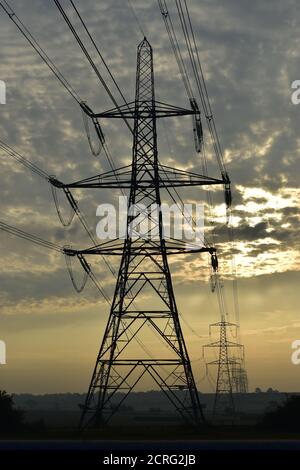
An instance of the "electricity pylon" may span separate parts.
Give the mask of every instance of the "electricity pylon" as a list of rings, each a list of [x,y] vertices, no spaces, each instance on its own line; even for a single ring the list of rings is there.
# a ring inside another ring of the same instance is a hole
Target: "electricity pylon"
[[[226,321],[225,315],[222,313],[221,321],[210,325],[210,335],[211,333],[211,329],[215,327],[219,329],[219,340],[210,343],[203,346],[203,348],[216,348],[218,351],[218,359],[208,362],[208,365],[212,365],[217,366],[216,390],[213,408],[213,416],[215,417],[225,413],[229,414],[233,417],[235,414],[235,405],[233,397],[234,387],[235,386],[234,382],[233,371],[242,365],[241,364],[240,360],[231,355],[229,351],[233,349],[243,351],[243,345],[235,342],[228,339],[228,328],[237,328],[236,324]]]
[[[245,368],[243,359],[238,357],[239,358],[233,358],[233,363],[231,367],[232,387],[233,393],[241,394],[246,393],[248,393],[248,379],[247,372]]]
[[[185,109],[159,102],[155,100],[152,48],[146,38],[138,45],[135,101],[99,114],[93,114],[87,106],[83,105],[85,112],[94,119],[107,118],[134,120],[132,165],[66,185],[52,178],[52,184],[66,191],[70,188],[126,188],[130,189],[125,240],[110,240],[88,249],[78,251],[65,248],[66,255],[80,257],[86,254],[103,255],[121,255],[121,260],[109,317],[82,413],[81,429],[91,426],[97,427],[108,422],[135,386],[148,374],[167,397],[182,417],[190,423],[198,424],[205,421],[179,319],[168,261],[168,255],[193,252],[209,252],[214,260],[216,256],[215,248],[204,246],[189,249],[183,240],[166,239],[164,231],[162,211],[147,210],[153,205],[161,208],[161,189],[174,187],[217,184],[225,186],[228,182],[224,177],[217,179],[161,165],[158,159],[156,122],[158,118],[199,114],[199,109]],[[156,350],[146,357],[137,357],[135,340],[144,351],[146,325],[162,340],[161,350]],[[142,219],[130,209],[142,205],[147,209],[143,212],[144,222],[152,222],[151,233],[146,229],[142,235],[136,228]],[[137,309],[136,302],[141,302],[145,305]],[[153,238],[153,220],[155,225]]]

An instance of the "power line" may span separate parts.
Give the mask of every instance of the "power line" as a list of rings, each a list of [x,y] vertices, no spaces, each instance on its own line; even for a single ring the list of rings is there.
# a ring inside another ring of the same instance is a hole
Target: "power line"
[[[0,222],[0,230],[30,242],[38,246],[55,251],[59,253],[65,253],[64,248],[57,244],[43,239],[42,238],[1,221]],[[94,284],[106,301],[110,306],[110,301],[100,283],[97,279],[90,267],[87,263],[84,264],[89,267],[88,269],[84,268],[85,269],[84,280],[82,286],[78,289],[76,284],[74,278],[72,271],[69,264],[68,268],[72,282],[75,288],[78,292],[82,291],[86,283],[88,276]],[[83,263],[80,264],[84,267]]]
[[[42,47],[40,45],[37,40],[21,20],[6,0],[2,0],[0,5],[17,27],[21,33],[27,40],[45,63],[64,87],[82,108],[83,101],[79,95],[74,89]],[[73,2],[72,4],[87,32],[109,74],[126,105],[127,102],[112,74],[100,51],[92,37],[88,31],[80,15]],[[111,159],[107,148],[106,146],[105,152],[108,159]],[[91,148],[92,146],[89,137],[88,138]],[[85,127],[86,129],[86,122]]]
[[[175,30],[173,25],[172,18],[170,14],[165,0],[158,0],[158,4],[163,18],[168,35],[171,46],[179,69],[181,77],[187,93],[189,100],[193,99],[193,94],[189,78],[186,67],[184,62],[179,44]]]
[[[0,149],[1,149],[9,156],[29,170],[33,173],[37,175],[45,180],[49,181],[49,175],[35,164],[31,162],[7,144],[1,140],[0,141]]]
[[[47,65],[71,96],[76,100],[78,104],[82,101],[78,93],[74,89],[69,82],[60,71],[45,51],[40,45],[37,40],[21,20],[6,0],[2,0],[4,1],[0,1],[0,5],[2,8],[17,27],[21,33],[27,40],[38,54],[43,61]]]
[[[184,2],[187,18],[187,20],[182,5],[181,0],[175,0],[178,13],[190,60],[196,83],[198,89],[205,114],[215,153],[222,174],[225,178],[227,174],[224,164],[223,154],[215,123],[205,82],[199,55],[198,48],[196,43],[195,36],[186,0]]]
[[[51,184],[52,193],[59,219],[64,226],[68,226],[72,221],[75,214],[76,214],[80,222],[94,244],[94,245],[98,245],[90,229],[89,228],[85,218],[81,212],[76,201],[74,199],[71,194],[69,196],[72,200],[68,199],[72,206],[73,217],[71,213],[67,221],[65,220],[60,209],[55,186]],[[48,182],[51,182],[52,178],[53,178],[35,164],[30,161],[3,141],[0,140],[0,147],[8,156],[12,157],[15,161],[31,171],[32,172]],[[108,268],[115,277],[117,273],[106,258],[102,254],[102,258]],[[23,238],[33,242],[38,242],[33,235],[27,234],[24,231]],[[14,234],[21,237],[21,231],[12,227],[11,230],[14,230]],[[106,148],[107,155],[112,166],[113,164],[108,148]],[[109,299],[102,287],[99,289],[104,297],[105,298]],[[51,246],[41,239],[39,244],[44,247],[43,243],[47,244],[47,247]],[[3,224],[2,231],[5,227]],[[9,226],[5,229],[8,230]],[[95,285],[95,279],[93,281]]]
[[[119,86],[111,72],[111,71],[108,65],[99,49],[99,48],[96,43],[88,29],[85,22],[84,21],[77,8],[75,5],[73,0],[69,0],[74,9],[77,15],[89,38],[97,52],[104,66],[113,82],[117,89],[122,99],[127,106],[128,106],[127,100],[126,99]]]
[[[74,37],[79,46],[83,52],[86,58],[87,59],[102,85],[117,109],[121,112],[121,109],[109,88],[107,84],[100,73],[100,72],[88,51],[79,36],[70,20],[61,5],[59,0],[54,0],[55,3],[63,18],[68,26]],[[129,130],[132,132],[132,129],[126,117],[122,117]]]
[[[137,15],[135,11],[135,9],[131,1],[132,0],[128,0],[128,4],[130,8],[132,14],[142,35],[142,37],[146,37],[146,35],[141,24]]]
[[[57,195],[55,186],[51,185],[52,192],[55,205],[59,218],[63,226],[69,226],[73,219],[75,214],[93,242],[96,246],[96,241],[91,232],[85,219],[72,195],[70,195],[72,204],[71,203],[72,212],[67,220],[65,220],[60,209]],[[52,177],[42,170],[36,165],[31,162],[11,147],[6,144],[2,141],[0,141],[0,149],[4,150],[6,154],[13,158],[16,161],[35,174],[36,174],[48,182],[51,182]],[[113,274],[116,274],[114,270],[108,261],[107,261],[103,255],[102,258],[107,266]],[[102,296],[107,297],[103,288],[101,288]],[[29,234],[27,239],[30,241],[34,241],[34,238],[29,238],[32,236]],[[16,235],[19,229],[15,229]]]
[[[23,239],[31,242],[35,244],[54,251],[62,253],[63,252],[63,248],[57,244],[53,243],[54,242],[47,241],[35,235],[29,233],[0,221],[0,230],[11,234]]]

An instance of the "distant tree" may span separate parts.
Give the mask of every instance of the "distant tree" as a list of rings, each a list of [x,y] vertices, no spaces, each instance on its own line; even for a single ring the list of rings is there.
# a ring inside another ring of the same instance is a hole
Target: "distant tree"
[[[0,391],[0,434],[21,429],[23,426],[23,411],[14,407],[13,396],[6,393],[6,391]]]
[[[257,387],[255,390],[255,393],[262,393],[262,392],[261,388]]]
[[[283,431],[299,431],[300,413],[300,395],[292,395],[287,397],[286,401],[282,404],[273,407],[266,412],[261,422],[261,425],[268,428],[277,429]]]

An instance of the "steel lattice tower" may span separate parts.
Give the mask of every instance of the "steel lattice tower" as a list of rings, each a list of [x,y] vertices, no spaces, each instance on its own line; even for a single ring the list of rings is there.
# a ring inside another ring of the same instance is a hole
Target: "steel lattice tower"
[[[145,254],[137,261],[136,245],[140,246],[140,240],[132,240],[130,232],[133,216],[128,216],[127,224],[129,228],[125,242],[115,292],[108,323],[100,350],[83,413],[83,425],[91,412],[97,424],[107,420],[112,412],[109,406],[112,397],[117,390],[129,392],[147,371],[159,387],[165,392],[181,414],[196,421],[202,420],[202,411],[186,347],[180,326],[172,285],[163,233],[161,212],[158,223],[159,240],[150,244],[149,249],[154,248],[157,254],[149,255]],[[129,199],[129,206],[142,203],[148,206],[154,203],[161,207],[159,183],[156,128],[152,49],[145,39],[138,47],[135,108],[132,173],[132,183]],[[151,323],[159,332],[175,354],[176,358],[160,359],[122,359],[122,350],[131,340],[136,331],[146,323]],[[133,288],[137,283],[141,285],[145,283],[152,285],[154,292],[165,304],[165,311],[148,311],[132,312]],[[139,187],[138,183],[146,177],[153,179],[154,184],[152,188]],[[175,391],[182,388],[189,390],[186,401]],[[167,368],[168,372],[164,378],[160,366]],[[126,333],[129,323],[131,333]],[[134,323],[138,324],[133,331]]]
[[[84,111],[94,119],[105,118],[134,119],[132,164],[122,168],[66,185],[52,178],[51,183],[67,192],[71,188],[129,188],[126,240],[112,240],[88,249],[79,251],[64,249],[67,256],[77,256],[86,272],[90,268],[83,258],[85,254],[120,255],[121,259],[114,295],[109,317],[82,413],[81,427],[98,426],[107,423],[139,381],[148,374],[168,398],[182,417],[191,423],[198,424],[204,421],[202,410],[186,346],[179,321],[179,316],[174,295],[168,261],[168,255],[192,252],[210,252],[212,259],[216,257],[215,249],[210,247],[200,247],[189,250],[183,240],[167,239],[164,234],[163,219],[161,210],[145,213],[143,218],[152,223],[151,233],[146,230],[143,234],[136,232],[137,216],[130,208],[143,204],[148,210],[152,205],[161,208],[160,188],[216,184],[226,186],[226,181],[161,165],[158,159],[156,122],[158,118],[199,114],[199,110],[181,108],[156,101],[154,89],[153,54],[149,43],[146,38],[138,45],[135,102],[97,114],[92,114],[91,110],[83,104]],[[136,339],[143,347],[142,333],[147,325],[162,339],[164,356],[158,351],[153,351],[150,358],[133,357],[132,345]],[[151,297],[143,308],[137,308],[136,303],[145,291],[151,291]]]
[[[244,361],[238,358],[236,358],[231,367],[232,387],[234,393],[243,394],[248,393],[248,381],[247,372],[244,366]]]
[[[233,371],[241,365],[240,360],[232,356],[229,352],[232,348],[240,350],[243,350],[243,345],[229,340],[228,337],[228,328],[237,328],[236,324],[226,321],[225,316],[222,314],[221,321],[210,325],[210,330],[214,327],[219,328],[219,340],[205,345],[204,348],[214,348],[218,349],[218,359],[214,360],[207,364],[217,366],[216,390],[213,409],[213,415],[215,417],[225,412],[229,412],[233,417],[235,413],[235,405],[233,397],[233,393],[235,390]]]

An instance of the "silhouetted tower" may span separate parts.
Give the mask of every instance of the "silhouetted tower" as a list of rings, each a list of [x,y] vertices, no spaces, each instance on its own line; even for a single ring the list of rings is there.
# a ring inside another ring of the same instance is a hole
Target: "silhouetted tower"
[[[130,188],[125,240],[110,240],[85,250],[64,249],[67,256],[77,256],[85,270],[90,269],[82,257],[87,254],[110,255],[121,255],[121,260],[111,310],[82,413],[81,428],[89,426],[99,426],[108,422],[134,387],[148,374],[169,399],[183,419],[195,424],[203,423],[203,414],[179,320],[168,262],[168,255],[193,252],[209,252],[215,260],[215,249],[204,245],[189,248],[184,241],[166,237],[164,232],[162,211],[156,209],[161,207],[160,188],[217,184],[225,186],[226,181],[161,165],[158,159],[156,124],[157,118],[200,114],[199,110],[182,108],[155,101],[152,48],[146,38],[138,45],[135,101],[102,113],[95,114],[83,104],[84,111],[95,120],[101,117],[119,119],[134,119],[132,165],[66,185],[54,179],[50,183],[67,191],[71,188]],[[148,332],[147,325],[162,339],[163,345],[146,357],[141,357],[134,347],[136,340],[145,353],[144,342]],[[143,221],[140,217],[142,211],[131,208],[140,208],[143,203]],[[145,293],[149,296],[146,301],[142,298]],[[144,226],[142,233],[136,228]],[[135,305],[140,302],[144,303],[142,307]]]
[[[233,392],[234,393],[248,393],[248,379],[247,372],[244,366],[244,362],[243,358],[239,357],[234,357],[233,359],[233,363],[231,367],[232,386]]]
[[[211,361],[207,364],[217,366],[216,390],[213,411],[214,417],[225,413],[234,417],[235,411],[235,406],[233,396],[234,387],[232,371],[240,366],[240,361],[230,354],[231,348],[239,349],[243,349],[242,345],[228,339],[228,329],[238,327],[233,323],[227,322],[223,314],[220,322],[210,325],[210,332],[211,334],[211,329],[215,327],[219,329],[219,340],[215,341],[203,346],[205,348],[214,348],[218,349],[218,359]]]

